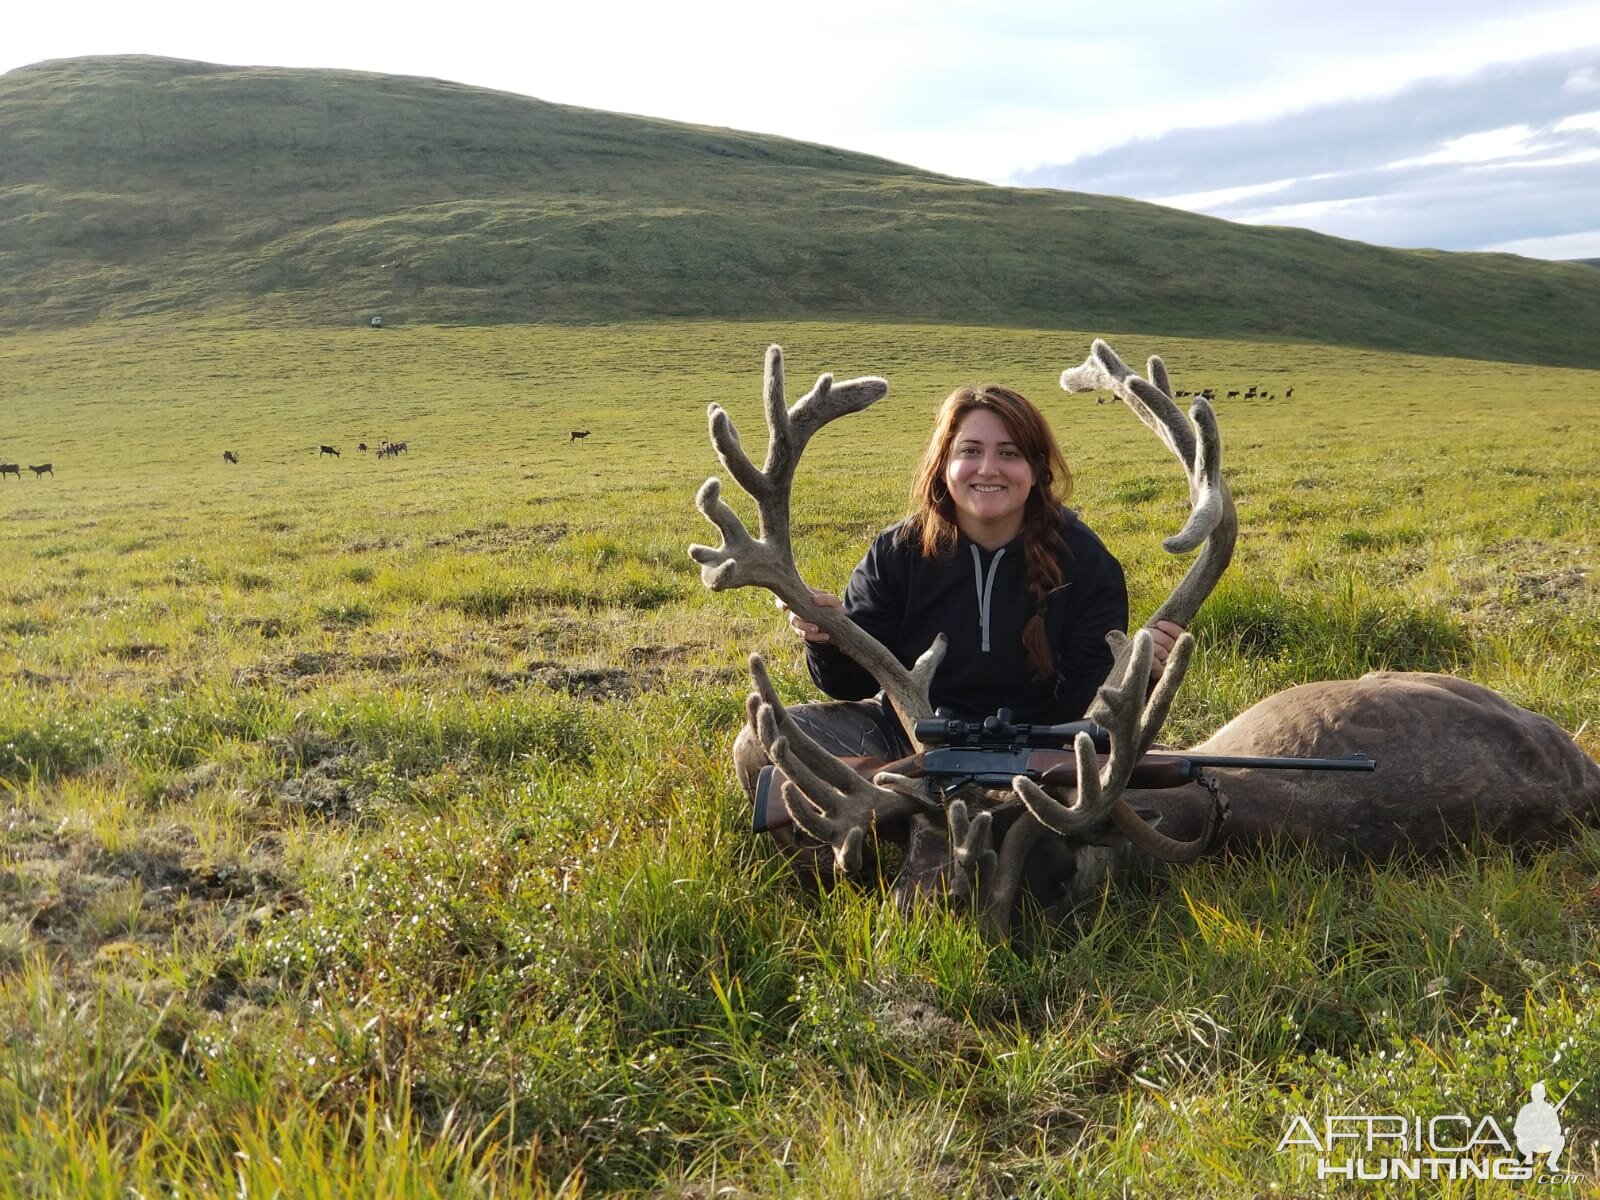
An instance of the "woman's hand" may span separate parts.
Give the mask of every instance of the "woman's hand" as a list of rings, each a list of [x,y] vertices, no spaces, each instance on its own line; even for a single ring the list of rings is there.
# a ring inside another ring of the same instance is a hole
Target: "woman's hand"
[[[1169,621],[1161,620],[1147,627],[1151,633],[1154,645],[1151,666],[1151,681],[1159,679],[1164,672],[1167,661],[1180,635],[1185,632],[1183,627]]]
[[[789,624],[796,634],[808,642],[825,643],[831,640],[830,636],[815,623],[805,620],[791,611],[781,598],[774,597],[776,606],[780,611],[788,614]],[[811,589],[811,601],[819,607],[842,609],[842,600],[831,593],[817,589]]]

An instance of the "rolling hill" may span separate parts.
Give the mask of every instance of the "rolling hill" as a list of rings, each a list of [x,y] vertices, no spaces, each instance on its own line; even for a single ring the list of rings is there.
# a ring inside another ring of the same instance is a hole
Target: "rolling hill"
[[[1247,227],[1127,199],[1046,190],[1002,188],[923,172],[881,159],[777,138],[582,109],[434,80],[347,72],[231,67],[142,56],[51,61],[0,75],[0,329],[44,328],[143,316],[299,324],[404,323],[583,322],[660,317],[900,320],[1294,339],[1556,365],[1600,367],[1600,273],[1584,266],[1497,255],[1390,250],[1293,229]]]

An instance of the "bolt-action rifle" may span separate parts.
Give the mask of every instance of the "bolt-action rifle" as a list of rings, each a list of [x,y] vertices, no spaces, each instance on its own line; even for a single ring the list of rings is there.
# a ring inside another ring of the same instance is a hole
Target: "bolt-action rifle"
[[[1002,708],[994,715],[973,723],[942,714],[915,722],[915,739],[929,749],[898,760],[842,756],[841,760],[866,778],[885,771],[927,781],[929,810],[940,810],[945,800],[968,788],[1009,790],[1015,777],[1023,774],[1044,788],[1076,786],[1078,761],[1072,748],[1079,733],[1088,733],[1102,762],[1109,751],[1109,734],[1104,728],[1089,720],[1047,725],[1014,723],[1012,710]],[[1128,786],[1135,789],[1166,789],[1199,782],[1216,796],[1216,783],[1205,771],[1214,767],[1346,771],[1373,771],[1377,761],[1362,752],[1330,759],[1179,752],[1149,752],[1135,764]],[[782,774],[771,764],[760,771],[754,796],[753,829],[760,833],[792,824],[788,809],[779,797]]]

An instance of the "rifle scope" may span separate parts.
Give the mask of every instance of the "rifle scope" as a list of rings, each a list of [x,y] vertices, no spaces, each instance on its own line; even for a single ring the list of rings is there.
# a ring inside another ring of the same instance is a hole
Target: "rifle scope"
[[[1101,751],[1109,744],[1107,730],[1091,721],[1083,720],[1058,724],[1014,723],[1012,709],[1000,708],[996,714],[977,721],[960,720],[942,709],[932,718],[919,719],[914,723],[913,735],[923,746],[1022,747],[1037,749],[1066,749],[1072,746],[1079,731],[1089,733]]]

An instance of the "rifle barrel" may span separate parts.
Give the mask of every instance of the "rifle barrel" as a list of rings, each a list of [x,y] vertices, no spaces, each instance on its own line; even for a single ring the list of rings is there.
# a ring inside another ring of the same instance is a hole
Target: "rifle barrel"
[[[1198,754],[1181,752],[1171,752],[1173,757],[1184,759],[1198,766],[1227,767],[1250,767],[1316,770],[1371,771],[1376,769],[1376,760],[1361,752],[1340,757],[1319,758]]]

